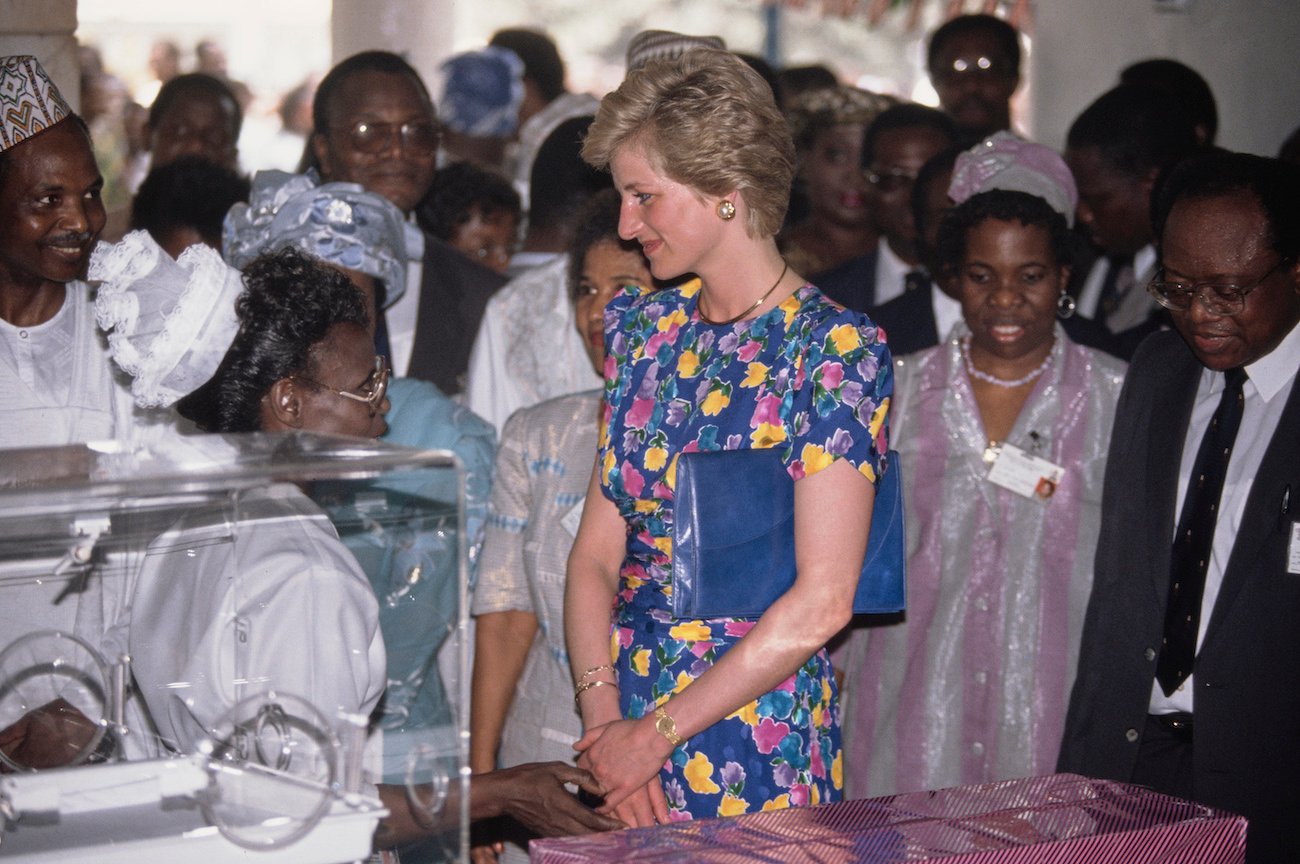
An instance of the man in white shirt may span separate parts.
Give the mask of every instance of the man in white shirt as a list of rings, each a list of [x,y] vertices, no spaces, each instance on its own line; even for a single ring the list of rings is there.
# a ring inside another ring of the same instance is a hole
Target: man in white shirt
[[[609,175],[591,168],[580,157],[581,142],[593,116],[572,117],[556,125],[538,150],[530,179],[532,205],[524,247],[536,263],[520,272],[489,301],[471,354],[465,404],[501,431],[513,411],[556,397],[597,387],[601,381],[594,373],[576,328],[568,278],[568,252],[575,216],[593,193],[610,186]]]
[[[1247,862],[1289,861],[1300,843],[1300,736],[1294,720],[1300,713],[1300,521],[1300,425],[1300,217],[1300,170],[1279,161],[1241,154],[1219,154],[1192,160],[1171,171],[1156,216],[1161,261],[1153,292],[1169,310],[1175,329],[1148,337],[1134,357],[1117,411],[1106,476],[1095,575],[1059,766],[1063,770],[1132,782],[1243,814],[1250,819]]]
[[[79,280],[107,217],[100,195],[103,184],[85,123],[73,113],[34,56],[0,57],[0,179],[0,447],[57,445],[127,436],[133,415],[129,393],[116,381],[101,336],[96,330],[89,286]]]

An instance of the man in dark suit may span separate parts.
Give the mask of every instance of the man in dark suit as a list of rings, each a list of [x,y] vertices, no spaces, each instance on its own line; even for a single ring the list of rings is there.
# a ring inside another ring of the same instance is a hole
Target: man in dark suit
[[[1185,162],[1173,171],[1155,206],[1160,268],[1152,291],[1170,311],[1175,329],[1150,336],[1133,359],[1118,407],[1106,475],[1093,593],[1085,620],[1078,675],[1070,703],[1059,768],[1134,783],[1245,814],[1250,820],[1247,861],[1291,861],[1300,847],[1300,552],[1300,469],[1300,326],[1300,169],[1274,160],[1240,154],[1218,154]]]
[[[386,197],[408,216],[429,190],[436,167],[438,132],[434,105],[418,73],[398,55],[381,51],[370,51],[348,57],[329,72],[319,85],[313,104],[312,152],[323,180],[353,182]],[[377,338],[390,340],[392,365],[395,373],[430,381],[450,396],[461,391],[473,343],[488,298],[505,283],[503,276],[472,261],[435,237],[424,233],[420,280],[408,279],[407,294],[378,316]]]
[[[916,229],[912,218],[911,197],[913,184],[921,167],[932,157],[955,143],[956,132],[951,118],[936,109],[909,103],[891,107],[879,115],[866,130],[861,154],[862,164],[868,182],[867,201],[882,239],[874,250],[823,273],[814,275],[811,281],[832,299],[851,309],[866,311],[904,293],[906,286],[929,287],[916,250]]]
[[[1183,106],[1160,92],[1133,85],[1120,85],[1096,98],[1075,120],[1069,130],[1064,158],[1076,179],[1079,194],[1078,219],[1101,254],[1076,291],[1078,315],[1098,321],[1120,339],[1126,360],[1147,335],[1165,326],[1166,317],[1145,289],[1156,268],[1155,238],[1151,224],[1151,197],[1163,172],[1193,153],[1197,146],[1193,121]]]

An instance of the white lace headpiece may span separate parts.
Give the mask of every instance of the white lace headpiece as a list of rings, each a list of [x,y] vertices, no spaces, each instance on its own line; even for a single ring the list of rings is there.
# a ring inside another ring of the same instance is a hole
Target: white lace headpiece
[[[133,378],[132,393],[139,407],[167,407],[211,379],[240,329],[235,302],[245,287],[240,272],[226,264],[217,251],[205,245],[190,246],[175,261],[144,231],[133,231],[116,244],[100,243],[91,255],[88,280],[100,283],[95,301],[98,325],[107,332],[113,361]]]

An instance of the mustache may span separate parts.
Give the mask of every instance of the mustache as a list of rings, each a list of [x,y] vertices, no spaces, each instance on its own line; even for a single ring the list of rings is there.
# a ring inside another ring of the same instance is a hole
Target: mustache
[[[45,245],[52,246],[82,246],[89,242],[93,235],[89,232],[66,232],[46,239]]]

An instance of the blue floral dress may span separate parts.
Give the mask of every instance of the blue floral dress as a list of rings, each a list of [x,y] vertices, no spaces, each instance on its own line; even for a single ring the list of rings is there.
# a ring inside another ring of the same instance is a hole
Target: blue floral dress
[[[697,316],[698,279],[681,287],[643,295],[629,289],[606,306],[606,402],[600,442],[601,486],[630,526],[614,609],[611,652],[618,670],[623,716],[639,719],[693,682],[754,626],[754,619],[676,620],[671,613],[673,491],[677,454],[691,451],[775,447],[796,482],[843,457],[873,483],[883,467],[892,379],[890,358],[881,333],[864,315],[843,309],[807,284],[762,317],[732,325],[709,325]],[[837,694],[829,660],[823,648],[781,685],[678,746],[660,774],[673,819],[730,815],[839,800],[843,779]]]

